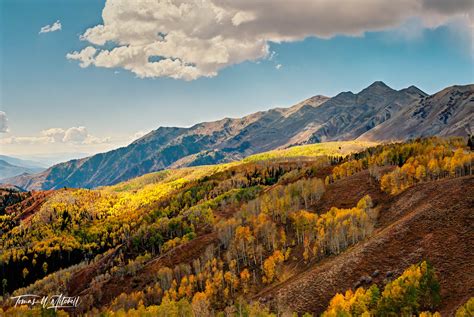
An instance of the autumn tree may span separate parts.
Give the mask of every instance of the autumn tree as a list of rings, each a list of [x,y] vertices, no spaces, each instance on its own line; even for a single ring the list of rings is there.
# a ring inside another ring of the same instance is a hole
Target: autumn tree
[[[264,283],[272,283],[275,277],[278,265],[284,261],[284,257],[282,253],[278,250],[276,250],[273,254],[266,259],[263,264],[263,269],[264,275],[262,279]]]

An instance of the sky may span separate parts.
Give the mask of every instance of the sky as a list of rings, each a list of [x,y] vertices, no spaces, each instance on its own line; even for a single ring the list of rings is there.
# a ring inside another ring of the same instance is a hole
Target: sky
[[[203,0],[197,1],[106,0],[1,0],[0,5],[0,153],[21,157],[47,156],[72,157],[101,152],[129,144],[133,140],[160,126],[190,126],[199,122],[240,116],[275,107],[289,106],[317,94],[333,96],[342,91],[357,92],[379,79],[397,90],[414,84],[429,94],[455,84],[470,84],[474,82],[473,3],[469,0],[377,0],[303,0],[285,1]]]

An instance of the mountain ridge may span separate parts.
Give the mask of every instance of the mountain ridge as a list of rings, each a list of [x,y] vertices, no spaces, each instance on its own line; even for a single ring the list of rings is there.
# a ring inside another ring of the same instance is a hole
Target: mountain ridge
[[[11,156],[4,155],[0,154],[0,159],[5,161],[13,165],[20,166],[18,167],[32,168],[41,169],[39,168],[45,169],[49,167],[49,165],[42,163],[38,161],[30,160],[23,159]]]
[[[4,159],[0,158],[0,179],[13,177],[24,174],[32,174],[40,172],[44,170],[46,168],[36,167],[32,167],[22,166],[10,163],[10,162]]]
[[[470,105],[474,103],[474,85],[448,87],[441,91],[430,96],[415,86],[397,90],[391,88],[381,81],[377,81],[357,93],[342,92],[331,98],[319,95],[307,99],[288,108],[276,108],[258,112],[239,118],[226,118],[215,121],[198,123],[188,128],[172,127],[160,127],[125,147],[78,160],[73,160],[58,164],[39,174],[11,178],[4,181],[29,189],[51,189],[65,187],[83,187],[90,188],[117,183],[137,176],[171,167],[193,166],[227,162],[240,159],[256,153],[298,145],[331,141],[342,141],[358,139],[371,141],[400,140],[423,135],[466,135],[466,127],[472,126],[473,111]],[[431,129],[430,125],[437,124],[434,117],[427,121],[416,117],[414,123],[408,126],[406,131],[398,128],[400,124],[389,124],[394,120],[403,120],[401,113],[412,113],[423,101],[430,100],[430,106],[435,113],[439,113],[438,108],[446,109],[444,102],[450,102],[443,96],[454,90],[461,89],[455,87],[462,87],[467,92],[453,101],[445,115],[449,117],[449,125],[444,129]],[[429,126],[420,130],[424,133],[416,133],[419,126]],[[377,131],[386,126],[385,130],[371,134],[371,130]]]
[[[359,136],[358,140],[399,140],[403,138],[421,137],[433,135],[445,136],[456,135],[470,135],[473,133],[474,115],[474,90],[473,85],[455,85],[446,88],[435,94],[422,98],[417,102],[410,105],[401,111],[391,120],[387,121]]]

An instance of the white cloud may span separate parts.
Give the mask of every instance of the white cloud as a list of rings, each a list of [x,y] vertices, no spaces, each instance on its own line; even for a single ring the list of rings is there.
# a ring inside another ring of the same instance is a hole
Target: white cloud
[[[66,56],[68,59],[81,61],[80,62],[80,67],[84,68],[89,66],[90,65],[94,62],[94,55],[96,54],[97,50],[93,47],[89,46],[81,51],[80,52],[76,51],[67,54]]]
[[[274,60],[275,58],[278,54],[277,52],[273,51],[271,51],[268,56],[267,59],[270,61]]]
[[[249,22],[256,19],[256,15],[253,12],[249,11],[238,11],[232,18],[232,23],[234,26],[238,26],[244,23]]]
[[[257,1],[239,0],[209,0],[193,1],[171,0],[156,1],[144,0],[107,0],[102,15],[103,23],[87,29],[80,39],[91,43],[81,51],[67,54],[68,59],[79,60],[81,67],[92,66],[110,68],[121,68],[131,71],[141,78],[166,77],[188,80],[215,76],[223,68],[246,61],[253,61],[269,56],[269,42],[297,41],[312,36],[323,38],[330,38],[336,35],[361,36],[368,31],[378,31],[396,28],[411,19],[418,19],[422,28],[439,26],[455,19],[468,17],[471,25],[474,9],[471,0],[357,0],[292,0]],[[111,49],[101,47],[107,43],[115,44]]]
[[[278,64],[274,67],[278,70],[281,69],[282,65],[283,64]]]
[[[4,133],[8,132],[8,121],[6,113],[2,111],[0,111],[0,133]]]
[[[61,128],[52,128],[45,130],[41,131],[41,135],[45,137],[49,138],[49,142],[54,143],[58,143],[63,141],[65,130]]]
[[[39,34],[52,32],[59,31],[62,29],[62,26],[60,21],[58,19],[57,21],[52,24],[53,25],[47,25],[40,28]]]
[[[72,127],[67,129],[59,128],[52,128],[41,131],[39,136],[14,136],[6,138],[0,140],[0,144],[52,144],[57,143],[62,144],[85,145],[110,143],[111,137],[101,138],[89,134],[86,128],[82,126],[78,127]]]
[[[88,133],[85,127],[74,127],[67,129],[64,133],[63,142],[68,143],[66,142],[77,143],[83,143],[86,139],[88,137]]]

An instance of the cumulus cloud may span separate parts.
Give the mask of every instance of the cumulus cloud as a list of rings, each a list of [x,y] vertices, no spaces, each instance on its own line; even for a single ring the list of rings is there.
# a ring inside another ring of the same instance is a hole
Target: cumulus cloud
[[[419,19],[422,27],[435,27],[463,17],[472,24],[473,10],[471,0],[356,0],[285,0],[263,1],[233,0],[210,0],[192,1],[170,0],[157,1],[145,0],[107,0],[102,13],[103,23],[88,29],[81,35],[81,39],[91,44],[82,50],[68,54],[66,58],[79,61],[82,68],[92,66],[110,68],[121,68],[131,71],[141,78],[166,77],[188,80],[215,76],[221,69],[234,64],[269,57],[269,42],[297,41],[309,37],[330,38],[336,35],[361,36],[368,31],[378,31],[396,28],[411,19]]]
[[[0,112],[0,133],[4,133],[8,132],[8,120],[5,112],[1,111]]]
[[[79,63],[80,67],[84,68],[89,66],[90,65],[94,62],[94,57],[97,51],[94,47],[89,46],[84,49],[80,51],[75,51],[66,55],[67,58],[73,60],[77,60],[81,63]]]
[[[47,25],[40,28],[39,34],[52,32],[59,31],[62,29],[62,26],[60,21],[58,19],[57,21],[52,24],[53,25]]]
[[[274,67],[278,70],[281,69],[282,65],[283,64],[278,64]]]
[[[41,131],[39,136],[21,136],[23,137],[14,136],[2,139],[0,142],[4,144],[47,144],[56,143],[82,145],[100,144],[109,143],[111,141],[110,137],[100,138],[89,134],[86,128],[82,126],[78,127],[72,127],[67,129],[59,128],[52,128]]]
[[[51,143],[55,143],[62,142],[64,137],[65,131],[64,129],[60,128],[52,128],[48,129],[41,131],[41,135],[48,138]]]
[[[85,127],[73,127],[64,131],[64,136],[62,141],[68,143],[66,142],[77,143],[82,143],[87,139],[88,135],[88,133]]]

